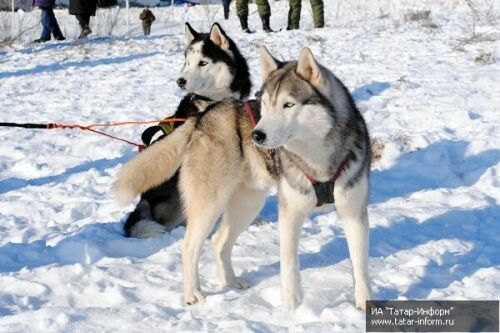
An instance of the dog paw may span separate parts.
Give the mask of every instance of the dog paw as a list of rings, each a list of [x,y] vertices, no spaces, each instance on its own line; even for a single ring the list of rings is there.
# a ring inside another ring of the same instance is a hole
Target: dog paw
[[[355,289],[355,304],[356,308],[363,310],[366,310],[366,302],[367,300],[371,300],[372,298],[370,287],[366,285],[361,285],[363,286],[356,286]]]
[[[188,295],[185,295],[185,303],[188,305],[194,305],[196,304],[205,302],[206,297],[201,290],[194,290],[192,294]]]
[[[232,288],[239,289],[247,289],[250,287],[250,283],[249,283],[244,279],[240,277],[234,277],[232,280],[225,283],[225,286]]]
[[[303,297],[302,292],[294,292],[292,293],[285,293],[287,294],[283,296],[283,302],[288,311],[293,312],[302,302]]]

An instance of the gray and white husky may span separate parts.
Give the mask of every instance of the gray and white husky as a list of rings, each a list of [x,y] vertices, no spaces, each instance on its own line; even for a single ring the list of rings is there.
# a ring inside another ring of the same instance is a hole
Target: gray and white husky
[[[181,77],[177,80],[178,86],[188,93],[179,105],[174,117],[183,118],[204,110],[199,107],[202,103],[202,96],[215,101],[230,97],[241,99],[247,98],[251,88],[250,74],[246,61],[235,44],[218,23],[214,23],[209,33],[200,33],[193,29],[190,24],[186,22],[185,31],[187,45],[185,53],[185,63]],[[170,231],[184,222],[178,189],[178,175],[176,174],[161,184],[143,193],[139,202],[134,210],[127,216],[124,227],[126,237],[148,238],[160,235],[166,231]],[[161,126],[152,126],[153,131],[160,131]],[[150,144],[150,136],[145,144]],[[173,127],[178,127],[178,122]]]
[[[246,104],[235,99],[227,99],[209,106],[206,112],[191,118],[168,137],[124,165],[115,184],[119,200],[125,203],[130,202],[137,195],[169,178],[180,168],[180,189],[187,221],[186,232],[182,247],[182,259],[184,279],[184,295],[187,305],[204,301],[205,296],[201,289],[198,273],[198,263],[202,246],[218,218],[222,215],[222,221],[212,240],[218,272],[223,285],[245,289],[249,284],[235,276],[231,261],[231,251],[238,236],[256,217],[263,205],[269,188],[277,185],[279,204],[279,226],[282,296],[284,304],[290,310],[295,309],[302,301],[298,256],[298,244],[302,226],[307,216],[316,209],[318,204],[335,202],[337,212],[344,225],[353,268],[355,305],[365,309],[365,301],[371,298],[368,270],[368,237],[369,229],[367,206],[369,189],[370,151],[368,132],[364,121],[347,89],[329,70],[318,63],[307,47],[301,51],[298,61],[283,63],[276,61],[266,49],[262,47],[261,58],[264,83],[257,102]],[[160,157],[161,163],[153,163]]]

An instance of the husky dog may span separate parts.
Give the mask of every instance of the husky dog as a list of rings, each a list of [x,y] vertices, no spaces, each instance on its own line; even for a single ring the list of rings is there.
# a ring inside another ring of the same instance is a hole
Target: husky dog
[[[202,99],[201,95],[216,101],[228,97],[234,97],[240,99],[247,99],[251,86],[249,70],[245,59],[241,54],[234,42],[228,37],[218,23],[214,23],[209,33],[198,33],[186,22],[185,29],[186,39],[188,44],[185,54],[186,60],[182,75],[177,81],[178,86],[189,93],[180,103],[174,117],[179,118],[185,118],[203,110],[201,104]],[[184,221],[178,189],[178,172],[173,177],[154,188],[142,194],[141,199],[135,209],[126,219],[124,228],[126,237],[150,238],[172,230]],[[161,130],[161,126],[154,126],[143,132],[143,140],[146,145],[150,145],[151,137],[157,131]],[[198,94],[194,99],[192,93]],[[172,130],[180,123],[176,123]],[[153,162],[156,166],[159,162]]]
[[[331,72],[316,61],[310,50],[306,48],[301,51],[298,61],[285,63],[277,61],[262,47],[261,58],[264,83],[256,103],[227,99],[209,106],[206,112],[191,118],[168,137],[124,165],[115,184],[119,201],[128,202],[137,195],[169,178],[180,168],[180,190],[187,223],[182,249],[185,302],[191,304],[203,301],[205,297],[200,287],[198,272],[198,263],[203,243],[221,214],[223,219],[212,240],[217,268],[223,285],[239,288],[249,287],[246,282],[235,276],[231,261],[231,251],[237,237],[257,215],[265,200],[268,188],[274,186],[278,187],[281,276],[283,302],[288,309],[293,310],[302,302],[302,296],[298,260],[298,244],[302,225],[308,215],[324,202],[331,203],[334,196],[338,214],[344,225],[353,268],[356,306],[363,309],[371,294],[368,273],[368,234],[369,230],[367,210],[370,162],[370,149],[368,132],[364,121],[347,89]],[[255,126],[254,121],[259,115],[259,105],[261,118]]]
[[[197,32],[186,22],[186,37],[189,44],[185,53],[185,64],[181,76],[177,81],[178,86],[186,91],[205,96],[213,100],[218,101],[228,97],[232,97],[243,100],[247,98],[250,92],[251,86],[249,70],[245,59],[241,54],[235,43],[227,36],[218,23],[213,24],[210,34],[200,33]]]

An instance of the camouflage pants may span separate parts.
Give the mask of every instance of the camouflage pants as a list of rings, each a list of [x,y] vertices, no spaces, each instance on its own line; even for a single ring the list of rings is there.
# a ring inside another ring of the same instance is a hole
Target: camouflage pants
[[[288,24],[287,29],[298,29],[299,25],[301,9],[301,4],[302,0],[290,0],[289,3],[290,8],[288,15]],[[324,9],[323,0],[310,0],[311,5],[313,14],[314,26],[317,27],[324,27]]]
[[[258,9],[259,14],[261,18],[270,17],[271,15],[271,10],[269,5],[268,0],[258,0],[254,1],[256,2]],[[248,0],[236,0],[236,2],[237,16],[241,18],[247,18],[248,16]]]

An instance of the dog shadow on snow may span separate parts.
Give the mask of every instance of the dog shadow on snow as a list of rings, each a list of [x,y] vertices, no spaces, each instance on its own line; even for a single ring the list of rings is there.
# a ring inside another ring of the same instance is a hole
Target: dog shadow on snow
[[[359,102],[360,101],[368,101],[371,97],[379,95],[384,91],[390,88],[391,86],[389,82],[381,82],[375,81],[357,88],[353,92],[352,90],[352,95],[355,101]]]
[[[371,204],[378,204],[394,198],[405,197],[419,191],[445,188],[452,189],[475,184],[488,168],[500,162],[500,149],[487,150],[471,156],[467,152],[470,143],[463,141],[442,140],[422,149],[403,154],[391,168],[379,171],[371,171]]]
[[[378,226],[370,229],[370,257],[386,257],[402,251],[409,250],[433,241],[448,240],[456,240],[467,242],[471,248],[463,253],[445,252],[437,262],[432,260],[428,263],[423,274],[416,283],[402,294],[411,299],[425,298],[433,288],[445,288],[455,281],[459,281],[482,268],[492,267],[500,264],[500,257],[495,254],[499,245],[496,237],[500,232],[500,208],[492,198],[487,207],[476,209],[455,209],[420,222],[411,217],[403,216],[387,227]],[[474,185],[488,168],[500,162],[500,150],[488,150],[475,155],[467,156],[468,142],[444,140],[419,150],[402,155],[394,166],[386,170],[372,172],[371,183],[371,204],[378,204],[397,197],[406,197],[415,192],[442,188],[449,189]],[[318,253],[300,253],[299,257],[301,270],[332,266],[350,257],[344,235],[333,239],[321,247]],[[271,276],[279,274],[279,261],[270,265],[260,266],[257,271],[245,272],[242,275],[254,285],[259,283]],[[378,288],[377,297],[385,299],[395,298],[401,294],[396,288]],[[272,208],[277,202],[273,196],[263,209],[263,217],[276,221],[276,212]]]
[[[15,178],[15,177],[0,180],[0,194],[3,194],[30,186],[41,186],[53,183],[60,183],[66,181],[71,176],[77,173],[86,172],[92,169],[102,171],[106,169],[115,167],[126,162],[136,154],[132,152],[119,157],[111,159],[101,159],[89,161],[73,167],[68,168],[59,174],[30,179]]]

